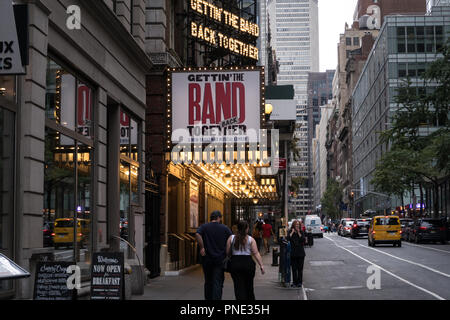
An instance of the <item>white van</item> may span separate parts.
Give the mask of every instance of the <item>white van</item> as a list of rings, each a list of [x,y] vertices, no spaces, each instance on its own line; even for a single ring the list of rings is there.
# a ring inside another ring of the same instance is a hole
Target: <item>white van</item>
[[[313,236],[317,236],[323,238],[323,229],[322,222],[319,216],[315,215],[306,215],[305,220],[305,224],[306,230],[308,233],[312,233]]]

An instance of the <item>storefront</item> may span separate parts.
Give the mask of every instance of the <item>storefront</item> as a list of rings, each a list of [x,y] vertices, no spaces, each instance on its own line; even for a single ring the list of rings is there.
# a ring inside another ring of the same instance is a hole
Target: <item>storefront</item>
[[[91,253],[105,250],[124,252],[126,263],[136,270],[143,269],[145,224],[144,143],[146,85],[145,76],[151,68],[151,63],[144,50],[143,41],[138,42],[104,1],[99,1],[86,8],[81,1],[73,1],[83,12],[81,30],[69,30],[66,25],[66,9],[60,2],[28,2],[28,50],[29,62],[26,68],[26,75],[0,76],[0,179],[1,183],[0,212],[0,251],[32,274],[27,280],[0,281],[0,298],[32,298],[35,266],[42,259],[74,262],[81,268],[82,282],[89,282]]]
[[[16,148],[15,144],[16,128],[16,112],[17,108],[16,99],[16,76],[0,76],[0,190],[1,194],[0,199],[0,253],[8,256],[12,256],[14,251],[14,233],[12,228],[13,224],[15,205],[14,192],[15,184]],[[0,281],[0,297],[12,295],[13,285],[12,281]]]

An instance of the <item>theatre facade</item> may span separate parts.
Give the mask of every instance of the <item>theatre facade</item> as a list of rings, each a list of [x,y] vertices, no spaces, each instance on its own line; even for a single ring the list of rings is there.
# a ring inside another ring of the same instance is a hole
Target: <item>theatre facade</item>
[[[195,241],[195,232],[199,226],[209,221],[209,214],[215,210],[221,210],[224,223],[231,228],[240,219],[252,221],[259,217],[275,218],[274,212],[278,209],[280,202],[280,176],[270,171],[270,160],[272,148],[270,129],[267,133],[266,143],[260,143],[259,130],[273,128],[266,122],[264,94],[264,69],[256,67],[259,56],[256,47],[259,30],[256,20],[256,1],[237,2],[221,1],[194,1],[168,1],[151,5],[147,8],[151,13],[147,18],[147,51],[154,63],[152,71],[147,77],[146,164],[155,179],[159,192],[148,197],[147,207],[158,208],[158,212],[149,212],[147,230],[152,235],[147,246],[146,257],[151,277],[167,274],[174,275],[198,263],[198,253]],[[255,147],[258,152],[252,152],[252,142]],[[215,143],[218,149],[211,149]]]

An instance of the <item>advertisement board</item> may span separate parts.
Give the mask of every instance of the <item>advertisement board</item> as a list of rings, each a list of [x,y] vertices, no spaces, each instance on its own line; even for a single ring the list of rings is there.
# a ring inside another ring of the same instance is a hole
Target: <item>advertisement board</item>
[[[257,134],[260,128],[262,104],[262,98],[261,69],[256,68],[252,69],[216,70],[172,71],[169,75],[171,98],[172,130],[172,143],[182,142],[199,143],[224,142],[257,142]]]
[[[278,100],[274,99],[275,100],[266,100],[266,104],[270,104],[273,106],[273,110],[270,116],[270,120],[296,120],[297,114],[296,105],[296,101],[292,99],[288,100],[289,99],[282,99]]]
[[[199,227],[198,225],[199,219],[198,220],[199,210],[199,186],[197,181],[191,178],[190,183],[190,195],[189,199],[190,203],[190,228],[195,229]]]
[[[259,26],[256,22],[256,0],[252,0],[238,4],[237,2],[221,0],[190,0],[186,15],[188,19],[189,38],[194,40],[195,43],[214,48],[215,58],[228,54],[239,56],[254,61],[259,61],[259,51],[257,47],[256,42],[260,34],[260,30]]]
[[[93,257],[91,267],[91,300],[119,300],[123,299],[124,279],[124,256],[123,252],[98,252],[93,254]]]
[[[12,1],[0,1],[0,18],[2,25],[0,29],[0,75],[15,75],[26,74],[21,53],[18,33],[18,29],[16,27],[16,22],[20,24],[20,21],[16,21],[16,19]],[[26,50],[22,50],[24,53]]]
[[[67,283],[71,273],[67,272],[69,267],[76,263],[73,261],[60,261],[56,262],[39,262],[36,267],[34,291],[34,300],[73,300],[76,295],[76,291],[73,289],[69,289]]]

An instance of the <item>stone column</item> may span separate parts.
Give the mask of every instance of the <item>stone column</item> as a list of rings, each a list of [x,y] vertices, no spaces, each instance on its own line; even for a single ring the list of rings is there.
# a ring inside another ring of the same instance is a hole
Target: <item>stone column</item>
[[[26,76],[18,76],[19,88],[19,109],[17,115],[17,125],[18,129],[17,136],[18,145],[17,149],[18,169],[19,176],[17,182],[19,184],[17,197],[16,238],[16,258],[20,265],[34,273],[34,265],[30,260],[33,254],[43,253],[42,218],[44,187],[43,183],[44,179],[45,122],[45,103],[48,35],[48,16],[50,12],[47,7],[39,1],[28,3],[29,17],[29,63]],[[24,299],[32,298],[33,283],[32,279],[17,281],[17,298]]]

